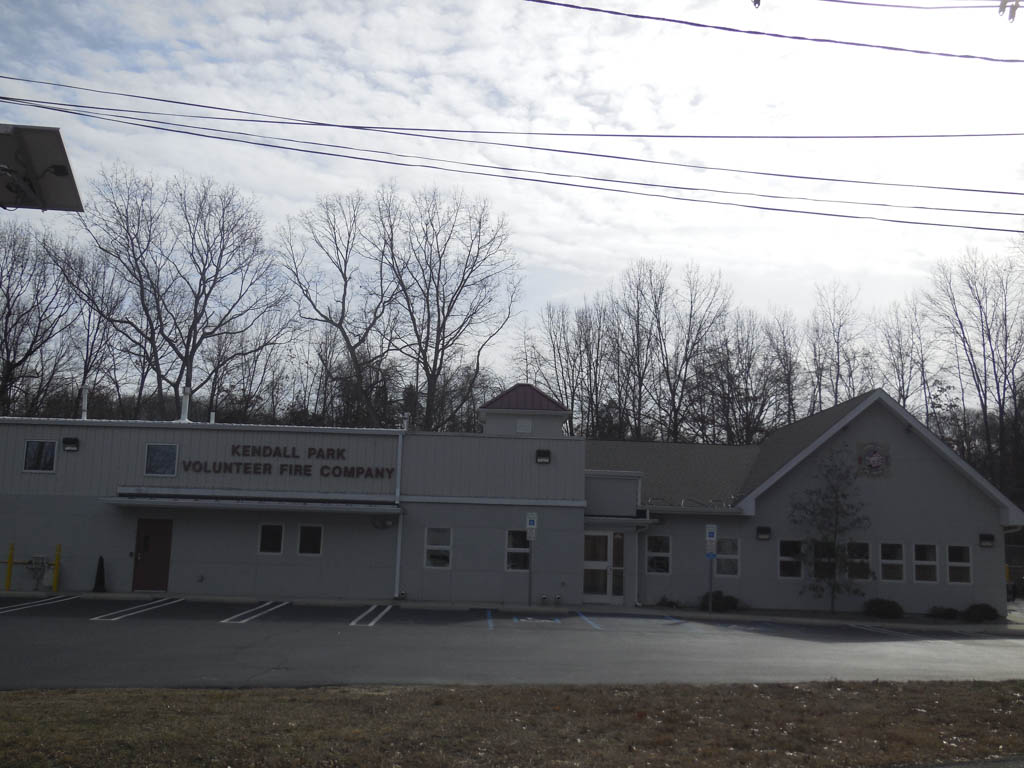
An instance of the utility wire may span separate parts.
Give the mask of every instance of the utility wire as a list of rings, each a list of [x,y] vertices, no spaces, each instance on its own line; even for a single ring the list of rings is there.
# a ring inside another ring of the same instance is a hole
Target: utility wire
[[[194,129],[269,141],[278,141],[302,145],[344,150],[467,167],[487,169],[571,179],[680,191],[695,192],[830,204],[863,206],[893,209],[916,210],[949,213],[961,213],[1011,216],[1024,218],[1024,212],[914,205],[775,194],[707,187],[696,187],[619,179],[611,177],[593,176],[446,159],[384,150],[356,147],[334,143],[320,142],[208,127],[198,127],[187,124],[133,116],[113,115],[140,122],[130,123],[142,127],[154,127],[150,124]],[[34,104],[29,100],[0,97],[2,101],[72,114],[84,117],[102,117],[110,113],[96,114],[81,110],[88,108],[70,105],[66,108]]]
[[[904,47],[792,35],[701,23],[679,19],[646,15],[551,0],[521,0],[525,2],[626,18],[667,23],[702,29],[735,33],[778,39],[848,46],[893,52],[1002,63],[1024,64],[1024,59],[1011,59],[968,54],[961,54],[908,48]]]
[[[442,141],[450,141],[581,156],[701,170],[803,180],[929,190],[1024,196],[1024,192],[1000,190],[891,182],[781,173],[657,160],[646,158],[531,145],[462,138],[444,135],[433,135],[413,130],[408,130],[326,123],[301,120],[235,109],[126,93],[107,91],[85,87],[0,75],[0,79],[12,80],[137,99],[171,103],[218,111],[246,114],[289,121],[290,125],[313,125],[371,131]],[[1,97],[8,100],[15,97]]]
[[[1022,230],[973,225],[889,218],[883,217],[757,205],[732,201],[709,200],[633,190],[629,190],[550,179],[516,176],[479,170],[463,170],[426,163],[417,163],[379,158],[369,158],[309,148],[270,144],[239,137],[215,135],[166,126],[140,123],[130,118],[123,119],[104,115],[84,115],[99,120],[147,128],[160,131],[313,155],[355,160],[383,165],[412,168],[419,168],[458,174],[525,182],[577,189],[582,189],[683,202],[699,203],[771,212],[789,213],[850,220],[867,221],[981,231],[1020,234]],[[54,111],[71,112],[73,111],[54,107]]]
[[[400,131],[416,131],[428,133],[590,138],[676,139],[711,140],[861,140],[987,138],[1024,137],[1024,131],[956,132],[909,134],[693,134],[527,131],[438,128],[337,123],[282,116],[206,104],[66,84],[4,75],[0,75],[0,79],[133,99],[157,102],[250,116],[235,118],[221,116],[125,109],[116,107],[90,106],[91,109],[162,116],[185,117],[196,119],[334,128],[365,131],[391,130]],[[68,106],[86,106],[59,102],[31,100],[38,103]]]
[[[998,4],[950,5],[919,5],[870,2],[866,0],[817,0],[820,2],[881,8],[920,10],[948,10],[999,9]]]

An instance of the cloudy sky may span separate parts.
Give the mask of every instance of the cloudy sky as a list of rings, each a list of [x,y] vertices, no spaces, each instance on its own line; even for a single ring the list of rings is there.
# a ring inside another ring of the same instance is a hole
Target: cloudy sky
[[[696,200],[1020,230],[1024,225],[1024,213],[1024,137],[860,140],[637,138],[635,134],[786,135],[982,133],[1024,131],[1023,64],[933,56],[756,36],[512,0],[337,0],[333,2],[41,2],[6,3],[0,39],[0,74],[331,123],[488,131],[633,134],[627,137],[456,134],[458,138],[527,145],[520,148],[321,127],[237,123],[220,127],[350,147],[328,151],[367,158],[398,160],[375,150],[429,158],[429,169],[296,153],[173,134],[0,103],[0,122],[59,126],[84,198],[97,169],[118,160],[146,173],[211,175],[258,197],[270,229],[324,193],[369,190],[391,179],[408,191],[437,185],[488,198],[508,217],[524,271],[527,313],[549,300],[574,302],[607,286],[631,259],[645,257],[721,270],[740,303],[759,309],[781,304],[804,314],[813,301],[813,284],[839,278],[859,287],[864,306],[882,305],[925,283],[930,264],[974,248],[993,255],[1007,250],[1013,234],[816,216],[705,203]],[[941,8],[902,9],[819,0],[764,0],[756,10],[749,0],[592,0],[600,8],[748,30],[1007,59],[1024,59],[1024,9],[1015,25],[998,15],[998,0],[876,0]],[[0,95],[99,106],[200,114],[203,110],[0,79]],[[519,169],[478,171],[638,192],[658,197],[454,173],[436,168],[470,170],[453,162]],[[999,195],[793,179],[738,171],[1017,192]],[[852,201],[975,210],[971,213],[856,205]],[[4,216],[58,225],[61,214],[16,212]]]

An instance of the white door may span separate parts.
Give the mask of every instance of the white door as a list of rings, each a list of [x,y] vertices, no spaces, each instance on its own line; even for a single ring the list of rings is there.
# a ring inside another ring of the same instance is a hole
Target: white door
[[[623,604],[624,534],[620,532],[586,532],[584,539],[583,601],[587,603]]]

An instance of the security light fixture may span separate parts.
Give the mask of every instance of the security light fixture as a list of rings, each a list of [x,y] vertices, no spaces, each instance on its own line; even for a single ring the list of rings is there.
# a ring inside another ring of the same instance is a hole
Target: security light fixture
[[[979,536],[979,546],[989,548],[994,547],[995,543],[995,538],[994,534],[986,533],[980,533]]]
[[[62,449],[66,452],[77,452],[80,446],[78,437],[64,437],[62,440]]]
[[[536,464],[551,464],[551,451],[548,449],[538,449],[536,452]]]
[[[772,533],[770,526],[758,526],[756,529],[756,536],[757,540],[770,540]]]

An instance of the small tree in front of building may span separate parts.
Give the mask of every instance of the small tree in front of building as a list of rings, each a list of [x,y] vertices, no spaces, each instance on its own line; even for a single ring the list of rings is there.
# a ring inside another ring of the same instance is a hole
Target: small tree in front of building
[[[857,466],[846,449],[834,449],[819,458],[812,486],[793,497],[789,520],[804,533],[802,556],[806,575],[805,590],[819,597],[828,597],[830,612],[834,612],[837,595],[863,595],[855,579],[871,578],[865,558],[850,541],[851,534],[870,528],[870,518],[862,513],[863,504],[857,484]]]

